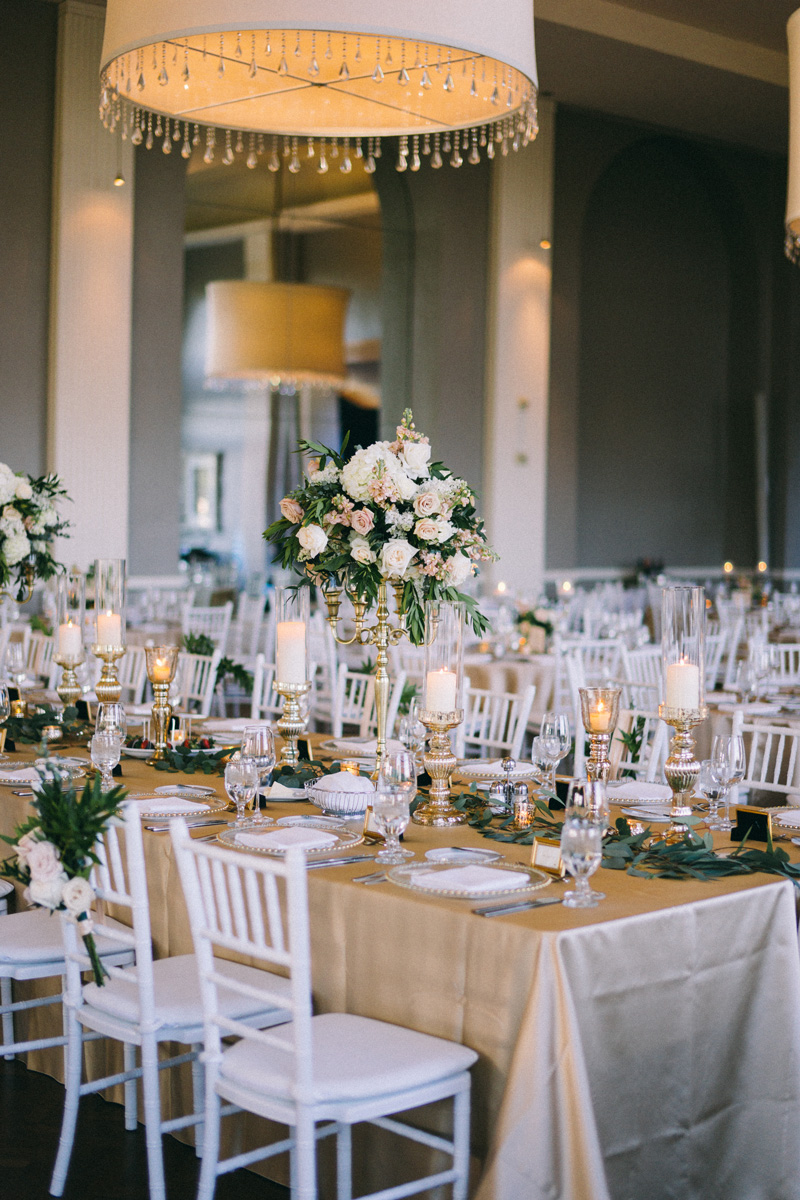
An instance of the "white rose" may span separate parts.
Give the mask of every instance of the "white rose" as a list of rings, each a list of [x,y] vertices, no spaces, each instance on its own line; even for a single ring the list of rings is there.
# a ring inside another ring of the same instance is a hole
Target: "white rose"
[[[62,899],[67,911],[74,916],[78,916],[82,913],[88,913],[96,896],[91,885],[86,879],[79,877],[73,877],[64,885]]]
[[[15,488],[15,497],[21,500],[30,500],[33,495],[33,490],[27,478],[23,477],[18,477]]]
[[[68,877],[63,871],[57,876],[51,879],[41,880],[32,880],[26,893],[27,898],[31,904],[54,909],[58,908],[62,901],[63,889]]]
[[[400,470],[393,475],[393,480],[398,490],[401,499],[407,501],[412,499],[416,494],[418,490],[418,485],[404,471]]]
[[[384,577],[402,577],[410,562],[417,552],[406,539],[393,539],[384,545],[381,557],[381,569]]]
[[[310,558],[314,558],[324,550],[328,543],[328,537],[320,526],[315,524],[310,524],[299,529],[297,536],[300,544]]]
[[[34,836],[37,831],[34,830],[22,836],[16,845],[17,856],[21,864],[27,864],[27,857],[31,850],[37,843],[39,839]]]
[[[22,561],[30,553],[30,544],[27,535],[22,532],[8,535],[4,548],[4,553],[6,560],[8,566],[13,566]]]
[[[465,555],[459,551],[447,560],[445,566],[446,578],[446,582],[451,585],[457,587],[466,581],[472,574],[472,565],[470,559]]]
[[[401,452],[404,465],[409,472],[416,477],[427,476],[428,472],[428,464],[431,453],[431,446],[426,443],[409,441],[404,443]]]
[[[354,537],[351,542],[350,554],[353,559],[360,564],[364,565],[368,565],[376,562],[377,555],[370,547],[367,539],[360,537]]]
[[[42,881],[54,878],[62,872],[58,850],[50,841],[42,840],[29,847],[26,853],[28,868],[31,874],[32,880]]]

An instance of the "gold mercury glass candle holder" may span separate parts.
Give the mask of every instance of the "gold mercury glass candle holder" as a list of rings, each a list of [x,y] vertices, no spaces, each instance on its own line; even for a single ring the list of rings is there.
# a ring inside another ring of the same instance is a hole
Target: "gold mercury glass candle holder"
[[[428,747],[423,757],[424,766],[431,779],[428,801],[419,805],[414,812],[412,820],[418,824],[437,827],[449,826],[466,823],[466,815],[454,807],[450,800],[450,779],[457,765],[457,759],[453,752],[449,732],[463,722],[463,709],[458,709],[448,713],[441,713],[423,709],[418,716],[430,735]]]
[[[621,688],[579,688],[582,722],[590,740],[590,754],[586,761],[587,778],[591,781],[607,781],[610,767],[608,751],[611,739],[618,720]]]
[[[166,756],[168,730],[173,711],[169,698],[169,688],[174,679],[178,660],[179,650],[177,646],[145,647],[147,675],[153,689],[154,699],[152,710],[155,749],[152,761],[163,760]]]
[[[284,743],[281,753],[280,765],[297,766],[300,760],[298,745],[298,737],[305,731],[308,721],[308,714],[303,712],[301,700],[311,689],[310,682],[292,684],[275,681],[275,689],[284,699],[283,712],[276,725]]]
[[[694,739],[690,731],[704,721],[708,714],[707,706],[703,705],[693,709],[672,708],[662,703],[659,707],[659,717],[675,729],[670,748],[670,753],[664,764],[664,775],[673,793],[670,811],[670,826],[664,834],[658,836],[658,840],[671,844],[681,841],[690,828],[686,821],[686,817],[691,817],[693,809],[689,801],[692,794],[701,768],[694,750]]]

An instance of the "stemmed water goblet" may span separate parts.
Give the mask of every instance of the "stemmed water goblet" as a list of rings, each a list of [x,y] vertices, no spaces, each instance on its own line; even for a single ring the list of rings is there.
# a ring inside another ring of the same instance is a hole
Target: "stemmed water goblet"
[[[715,826],[719,830],[726,831],[732,829],[733,825],[729,814],[730,790],[744,778],[746,769],[746,758],[743,738],[739,735],[718,735],[713,739],[710,763],[711,778],[723,789],[721,797],[725,807],[724,815]]]
[[[754,701],[758,693],[758,676],[755,664],[752,657],[748,657],[737,664],[734,688],[743,705]]]
[[[706,819],[706,826],[712,830],[719,828],[719,804],[725,790],[724,785],[716,780],[713,773],[711,760],[704,760],[701,764],[696,786],[696,791],[708,800],[708,813]]]
[[[122,736],[115,730],[101,730],[92,737],[90,745],[91,760],[94,767],[101,771],[101,783],[103,790],[108,791],[113,787],[112,771],[120,761]]]
[[[566,816],[562,827],[561,842],[562,859],[567,870],[575,878],[575,888],[564,893],[563,901],[564,907],[586,908],[596,906],[603,895],[592,890],[589,881],[590,876],[599,868],[602,858],[602,842],[603,830],[602,823],[594,818],[588,811],[575,808]]]
[[[226,764],[224,776],[224,784],[227,795],[234,803],[236,807],[236,819],[235,826],[240,828],[245,825],[245,810],[254,800],[259,783],[259,772],[256,762],[251,758],[239,755],[234,757]]]
[[[548,765],[548,785],[551,791],[555,793],[557,764],[568,754],[571,744],[570,728],[569,719],[565,713],[553,711],[546,711],[542,718],[539,734],[537,739],[539,755],[545,759]]]
[[[416,793],[418,768],[415,755],[408,750],[390,752],[382,759],[376,786],[376,796],[387,794],[403,794],[409,807]],[[392,861],[401,861],[405,858],[414,858],[413,852],[401,848],[398,841],[393,850],[395,857]],[[403,833],[405,825],[398,832]],[[375,811],[375,802],[372,809]]]
[[[98,704],[96,716],[96,733],[106,732],[117,733],[122,743],[127,732],[127,716],[125,712],[124,705],[118,702],[102,702]]]
[[[410,818],[410,798],[408,790],[379,790],[373,796],[373,815],[378,828],[384,835],[386,844],[376,857],[376,862],[382,865],[403,863],[408,856],[413,857],[413,853],[402,849],[398,839],[408,825]]]
[[[15,640],[8,643],[5,660],[6,674],[19,690],[26,679],[27,669],[25,645],[20,641]]]
[[[251,758],[257,766],[259,777],[259,785],[254,800],[254,822],[260,824],[263,820],[260,803],[262,789],[268,789],[271,781],[271,775],[276,763],[276,754],[272,729],[266,724],[246,726],[243,733],[241,753],[243,757]]]

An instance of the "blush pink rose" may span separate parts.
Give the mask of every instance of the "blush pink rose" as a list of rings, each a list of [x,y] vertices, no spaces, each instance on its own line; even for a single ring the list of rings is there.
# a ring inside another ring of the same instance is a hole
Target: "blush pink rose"
[[[47,841],[39,841],[27,850],[27,865],[30,872],[32,881],[46,882],[61,876],[62,869],[57,850],[53,844]]]
[[[440,529],[439,522],[428,518],[423,518],[416,522],[414,530],[416,536],[425,541],[433,541],[438,540]]]
[[[351,518],[352,527],[361,537],[365,536],[373,529],[374,523],[373,514],[367,509],[362,509],[352,511]]]
[[[304,511],[301,505],[295,500],[288,497],[286,497],[280,501],[279,507],[282,515],[286,520],[296,524],[300,523],[304,515]]]
[[[416,515],[423,518],[432,516],[441,512],[441,501],[439,496],[434,491],[421,492],[414,500],[413,507]]]

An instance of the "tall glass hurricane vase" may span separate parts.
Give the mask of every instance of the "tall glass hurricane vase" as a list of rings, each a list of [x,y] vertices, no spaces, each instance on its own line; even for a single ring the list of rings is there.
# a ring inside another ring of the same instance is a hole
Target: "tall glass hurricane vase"
[[[57,692],[65,706],[74,705],[81,696],[81,688],[74,671],[85,659],[83,639],[85,604],[85,578],[80,571],[64,573],[58,577],[57,589],[56,640],[55,660],[62,669],[62,676]]]
[[[450,802],[450,778],[458,762],[453,753],[449,733],[463,721],[463,639],[465,607],[463,602],[428,601],[425,611],[425,672],[423,698],[420,719],[431,735],[428,749],[424,757],[425,767],[432,780],[429,801],[418,806],[413,815],[414,822],[425,825],[444,826],[463,823],[466,817]]]
[[[673,793],[670,826],[665,836],[666,841],[679,842],[688,830],[686,819],[692,815],[692,807],[689,801],[700,771],[700,764],[694,752],[694,740],[691,730],[705,719],[707,711],[704,701],[704,681],[705,593],[702,587],[681,586],[662,589],[662,658],[665,701],[658,707],[662,719],[675,728],[670,754],[664,766],[664,773]]]
[[[98,559],[95,563],[95,641],[92,652],[103,662],[101,676],[95,688],[98,701],[118,701],[121,693],[121,686],[118,680],[116,661],[125,654],[126,642],[126,564],[124,559]]]
[[[283,764],[294,766],[299,762],[298,736],[303,733],[307,723],[307,715],[303,711],[302,701],[310,689],[307,647],[307,637],[309,618],[309,595],[307,587],[295,589],[277,589],[276,596],[275,654],[275,689],[284,699],[283,712],[277,724],[284,743],[281,758]]]

